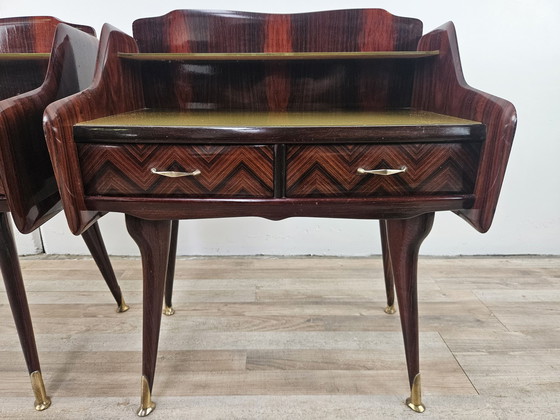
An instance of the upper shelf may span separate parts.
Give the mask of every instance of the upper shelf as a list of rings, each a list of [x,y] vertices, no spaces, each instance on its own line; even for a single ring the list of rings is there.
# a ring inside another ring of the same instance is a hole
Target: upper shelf
[[[50,57],[50,53],[0,53],[0,61],[27,61],[48,60]]]
[[[118,53],[118,56],[123,59],[138,61],[290,61],[313,60],[349,60],[394,59],[420,59],[435,56],[439,54],[438,50],[432,51],[386,51],[364,52],[278,52],[246,53]]]
[[[308,142],[318,138],[323,142],[371,142],[418,141],[423,139],[430,142],[447,141],[482,141],[485,135],[485,126],[478,122],[430,112],[409,109],[382,111],[300,112],[229,112],[207,111],[169,111],[145,109],[82,122],[74,126],[75,142],[132,143],[140,141],[146,143],[194,143],[201,141],[206,144],[213,143],[240,143],[256,140],[260,144],[272,142],[293,143]]]

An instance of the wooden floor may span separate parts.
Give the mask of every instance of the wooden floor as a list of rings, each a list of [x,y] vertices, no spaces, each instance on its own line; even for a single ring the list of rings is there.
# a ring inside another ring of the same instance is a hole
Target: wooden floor
[[[399,315],[385,315],[381,258],[368,258],[206,258],[178,260],[174,303],[176,315],[163,318],[154,394],[158,407],[149,418],[156,419],[484,419],[560,419],[560,258],[421,258],[419,268],[421,366],[426,414],[412,413],[402,402],[409,395]],[[41,414],[34,411],[32,393],[3,286],[0,295],[0,393],[0,417],[8,419],[134,419],[139,400],[141,347],[141,268],[139,259],[113,258],[116,273],[131,310],[119,315],[91,259],[22,258],[22,265],[48,394],[52,396],[53,406]]]

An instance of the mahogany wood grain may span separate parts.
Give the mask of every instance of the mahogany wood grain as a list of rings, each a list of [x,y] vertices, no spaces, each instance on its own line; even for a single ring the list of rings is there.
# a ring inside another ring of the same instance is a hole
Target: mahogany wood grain
[[[48,38],[53,48],[46,75],[42,72],[37,72],[37,76],[44,83],[38,88],[30,91],[27,84],[19,85],[19,77],[16,72],[0,80],[0,92],[7,85],[11,91],[15,87],[24,94],[0,100],[0,176],[3,181],[9,205],[16,225],[21,232],[29,233],[62,210],[57,186],[45,141],[42,126],[42,114],[48,104],[59,98],[83,89],[91,82],[97,46],[96,38],[68,25],[62,24],[57,28],[58,19],[39,22],[47,23],[49,27],[34,31]],[[32,51],[43,51],[42,46],[31,47],[32,43],[26,45]],[[6,50],[14,50],[6,45]],[[19,52],[21,47],[16,47]]]
[[[389,250],[389,240],[387,228],[387,220],[379,220],[381,241],[382,250],[383,266],[384,275],[385,283],[385,287],[387,299],[387,307],[390,307],[394,305],[395,296],[394,281],[391,258]]]
[[[146,377],[151,391],[153,384],[156,364],[163,303],[166,274],[169,257],[171,234],[171,221],[153,221],[140,219],[126,214],[126,222],[128,231],[138,246],[142,255],[143,278],[143,328],[142,375]]]
[[[177,198],[123,197],[107,197],[101,196],[89,197],[85,199],[88,208],[102,212],[114,211],[132,215],[140,218],[165,220],[170,219],[199,219],[233,217],[246,217],[250,216],[266,218],[272,220],[280,220],[291,217],[312,217],[370,219],[409,218],[428,212],[454,210],[470,207],[474,199],[473,195],[453,195],[447,196],[346,198],[248,199],[226,199],[204,198],[195,199]]]
[[[82,179],[75,175],[80,173],[78,157],[72,134],[74,124],[108,115],[144,108],[143,95],[139,78],[133,68],[122,63],[116,52],[138,52],[136,44],[132,38],[109,25],[104,25],[101,35],[96,68],[92,85],[86,90],[53,103],[46,108],[44,130],[57,181],[65,187],[60,190],[65,213],[71,230],[75,235],[81,233],[103,214],[90,210],[85,206]]]
[[[198,70],[193,72],[191,64],[145,62],[142,66],[146,103],[148,107],[190,109],[202,106],[213,109],[275,110],[320,110],[334,107],[373,109],[407,106],[410,99],[414,64],[389,60],[377,63],[358,63],[324,66],[321,62],[287,63],[206,63],[198,66]],[[283,15],[225,11],[215,12],[176,10],[158,18],[139,19],[133,23],[133,34],[142,53],[234,53],[392,51],[415,50],[422,31],[422,23],[415,19],[397,17],[379,9],[365,10],[345,10]]]
[[[473,208],[456,212],[481,232],[486,232],[491,226],[507,164],[517,123],[517,115],[514,107],[510,102],[472,88],[465,81],[461,67],[454,24],[450,22],[423,36],[418,45],[418,50],[428,50],[437,49],[441,52],[433,61],[420,63],[415,78],[412,106],[416,108],[483,122],[487,126],[486,140],[483,147],[475,190],[476,199]]]
[[[419,370],[416,276],[419,245],[431,229],[434,211],[455,210],[482,232],[489,227],[514,130],[516,114],[510,104],[467,87],[462,78],[453,27],[447,26],[421,38],[422,24],[418,20],[393,16],[379,9],[318,12],[286,15],[220,11],[173,11],[163,16],[138,20],[133,23],[134,39],[109,27],[104,27],[93,87],[79,94],[51,105],[45,113],[45,128],[57,179],[64,187],[62,197],[72,231],[79,234],[106,211],[125,212],[129,231],[141,249],[144,271],[144,348],[143,371],[152,387],[163,296],[170,254],[171,221],[180,219],[255,216],[278,220],[289,217],[327,217],[381,219],[388,301],[393,302],[392,283],[397,289],[410,384]],[[263,148],[270,151],[271,196],[242,198],[189,197],[181,187],[175,196],[148,187],[126,186],[139,173],[121,158],[104,156],[97,163],[94,151],[149,150],[155,154],[198,146],[221,148]],[[439,55],[419,60],[280,60],[246,61],[129,60],[118,53],[186,54],[399,51],[413,51],[441,50]],[[385,113],[396,108],[417,110],[470,120],[459,124],[340,124],[277,124],[255,123],[256,119],[275,114],[288,118],[303,114],[332,120],[337,112],[345,115]],[[392,167],[406,161],[408,174],[362,189],[372,178],[355,178],[356,164]],[[201,115],[225,115],[238,123],[190,124]],[[176,122],[147,121],[161,111],[174,117]]]
[[[417,278],[417,270],[418,254],[421,243],[429,233],[433,225],[434,213],[428,213],[420,216],[408,219],[395,219],[386,221],[388,243],[391,265],[396,291],[403,334],[410,386],[412,387],[414,378],[419,372],[419,348],[418,325]]]
[[[29,18],[0,19],[0,55],[5,54],[0,62],[0,136],[0,176],[5,194],[0,201],[1,218],[0,261],[7,292],[29,372],[40,370],[28,305],[21,277],[18,257],[5,213],[10,210],[18,229],[24,233],[32,232],[61,210],[61,203],[42,128],[43,111],[50,102],[80,90],[91,83],[98,44],[93,29],[79,25],[67,25],[54,18],[46,17]],[[93,225],[90,230],[83,231],[83,237],[100,269],[118,304],[122,303],[122,296],[112,268],[97,225]],[[34,54],[43,54],[37,60]],[[33,60],[26,59],[30,53]]]
[[[12,19],[0,20],[0,27],[4,27],[8,33],[14,31],[30,38],[26,44],[21,37],[15,42],[15,46],[3,45],[3,51],[23,53],[24,49],[18,44],[24,43],[29,52],[43,52],[45,40],[39,41],[31,35],[48,37],[52,44],[49,65],[42,85],[38,88],[14,97],[0,101],[0,174],[5,187],[8,204],[16,225],[21,232],[30,233],[61,211],[60,197],[44,137],[42,122],[44,108],[56,99],[64,97],[83,89],[90,84],[93,76],[98,43],[97,39],[93,36],[93,29],[80,26],[85,32],[52,18],[23,18],[15,23]],[[122,303],[122,296],[113,271],[98,228],[94,225],[91,232],[85,231],[83,237],[87,244],[118,304]],[[19,79],[15,74],[15,78],[3,79],[0,84],[0,90],[5,86],[17,86]],[[14,30],[17,25],[34,25],[36,30]],[[24,89],[29,87],[25,84],[17,87]]]
[[[53,17],[45,16],[5,18],[0,19],[0,55],[30,54],[50,54],[53,44],[53,39],[57,26],[63,22]],[[5,99],[36,88],[43,83],[49,61],[48,56],[37,60],[16,60],[12,57],[8,60],[0,60],[0,99]],[[91,35],[95,35],[93,28],[81,25],[69,24],[83,32]]]
[[[7,294],[26,363],[29,373],[41,370],[17,252],[6,213],[11,210],[16,226],[24,233],[32,231],[60,210],[60,202],[48,154],[44,144],[41,123],[45,105],[56,98],[57,93],[63,93],[59,88],[59,79],[69,80],[62,77],[63,61],[72,59],[68,37],[79,40],[81,36],[92,39],[86,32],[94,34],[93,28],[78,26],[83,32],[66,25],[56,30],[61,21],[50,17],[0,19],[0,54],[6,54],[0,64],[0,177],[2,181],[2,192],[7,195],[0,198],[0,264]],[[28,60],[13,55],[50,53],[51,59]],[[31,91],[17,97],[12,96]]]
[[[175,272],[176,255],[178,239],[179,220],[173,220],[171,226],[170,247],[168,263],[167,268],[165,288],[165,304],[169,309],[173,306],[172,304],[173,288]]]
[[[419,143],[406,145],[398,144],[386,145],[288,146],[287,153],[286,197],[378,197],[393,196],[471,194],[473,189],[479,159],[480,143]],[[361,174],[357,172],[359,168],[367,170],[405,168],[405,172],[388,176]]]
[[[42,84],[47,70],[49,59],[42,60],[26,61],[16,60],[0,60],[0,100],[12,97],[37,88]]]
[[[121,290],[112,267],[101,233],[98,223],[94,223],[86,230],[81,235],[89,250],[95,262],[103,276],[105,281],[118,305],[121,305],[123,298]]]
[[[102,145],[80,144],[78,148],[84,187],[86,195],[122,196],[181,197],[227,197],[232,198],[273,197],[273,160],[274,154],[272,146],[205,146],[153,145]],[[153,173],[152,168],[161,171],[173,171],[189,173],[200,171],[199,176],[167,177]]]
[[[394,16],[384,10],[376,9],[362,10],[356,9],[294,14],[268,14],[234,11],[218,11],[176,10],[159,17],[139,19],[133,23],[133,32],[141,52],[242,52],[274,52],[307,51],[317,52],[326,51],[375,51],[414,50],[422,30],[422,24],[420,20]]]
[[[286,181],[286,144],[275,144],[274,147],[274,198],[281,198],[285,197]]]
[[[29,373],[36,371],[40,371],[40,364],[27,299],[17,252],[10,223],[5,212],[0,212],[0,267],[5,287],[24,356]]]
[[[32,52],[41,53],[50,53],[53,43],[53,35],[58,25],[63,22],[51,16],[33,16],[29,17],[23,17],[1,18],[0,24],[4,28],[0,33],[0,43],[2,52],[17,53],[28,53]],[[76,24],[68,24],[82,31],[91,35],[95,35],[94,29],[88,26]]]

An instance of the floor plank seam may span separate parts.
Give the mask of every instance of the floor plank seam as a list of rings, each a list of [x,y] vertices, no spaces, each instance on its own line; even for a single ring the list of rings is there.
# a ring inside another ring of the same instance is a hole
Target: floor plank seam
[[[487,308],[491,315],[493,317],[498,321],[500,325],[502,325],[506,332],[512,332],[502,321],[492,310],[476,293],[472,293],[475,298],[486,308]]]
[[[465,376],[469,381],[469,382],[478,395],[480,395],[480,393],[467,373],[464,368],[459,361],[454,353],[449,346],[445,339],[438,330],[438,334],[441,338],[447,348],[462,371]]]

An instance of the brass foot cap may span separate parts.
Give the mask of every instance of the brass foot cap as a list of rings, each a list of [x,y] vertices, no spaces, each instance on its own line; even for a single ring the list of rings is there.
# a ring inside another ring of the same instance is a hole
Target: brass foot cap
[[[50,398],[47,397],[45,400],[41,401],[35,401],[35,409],[38,411],[43,411],[50,407],[51,406],[51,402]]]
[[[407,406],[414,411],[418,413],[423,413],[425,410],[425,406],[422,404],[414,404],[412,403],[410,398],[407,398],[406,403]]]
[[[151,392],[147,377],[143,375],[141,379],[141,404],[136,414],[140,417],[146,417],[154,411],[156,404],[152,401],[151,396]]]
[[[156,407],[156,404],[152,402],[148,407],[146,407],[140,406],[140,407],[137,412],[137,415],[140,417],[145,417],[152,413]]]
[[[394,306],[395,305],[390,305],[385,308],[384,311],[387,314],[393,314],[397,311],[396,310]]]
[[[125,303],[124,298],[121,302],[121,303],[116,310],[117,313],[122,313],[127,311],[131,308]]]
[[[34,406],[37,411],[41,411],[45,410],[51,406],[51,399],[47,396],[41,372],[39,371],[35,371],[30,374],[31,383],[35,398]]]
[[[171,306],[165,306],[163,312],[163,314],[167,316],[171,316],[171,315],[175,314],[175,311],[173,307]]]

